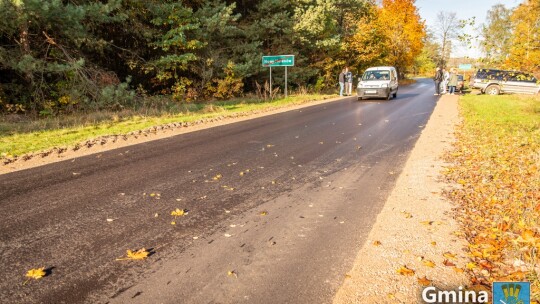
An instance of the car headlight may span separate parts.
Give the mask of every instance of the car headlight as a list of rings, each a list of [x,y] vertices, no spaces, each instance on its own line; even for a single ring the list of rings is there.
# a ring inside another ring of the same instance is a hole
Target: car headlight
[[[387,88],[388,86],[388,84],[384,83],[385,84],[381,84],[381,88]]]
[[[357,86],[357,88],[363,88],[364,84],[361,82],[359,82]]]

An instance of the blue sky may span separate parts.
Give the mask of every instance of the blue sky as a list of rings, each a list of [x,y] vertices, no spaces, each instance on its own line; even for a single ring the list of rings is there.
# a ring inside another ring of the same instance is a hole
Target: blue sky
[[[428,26],[432,28],[434,23],[436,22],[436,17],[439,11],[451,12],[455,12],[458,19],[467,19],[475,16],[477,26],[478,26],[485,22],[487,10],[490,10],[493,5],[499,4],[503,4],[508,8],[514,8],[524,1],[522,0],[416,0],[416,6],[418,7],[421,18],[425,19]],[[463,56],[478,57],[482,54],[476,49],[470,50],[464,47],[457,45],[455,45],[452,56]],[[469,32],[475,29],[468,29]]]

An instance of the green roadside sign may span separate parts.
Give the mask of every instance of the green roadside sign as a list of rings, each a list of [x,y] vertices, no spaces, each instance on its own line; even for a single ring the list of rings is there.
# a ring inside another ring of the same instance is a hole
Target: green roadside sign
[[[276,55],[274,56],[263,56],[262,59],[262,63],[263,67],[278,67],[280,66],[285,67],[290,66],[294,66],[294,55]]]
[[[459,69],[462,70],[471,70],[472,68],[472,64],[459,64]]]

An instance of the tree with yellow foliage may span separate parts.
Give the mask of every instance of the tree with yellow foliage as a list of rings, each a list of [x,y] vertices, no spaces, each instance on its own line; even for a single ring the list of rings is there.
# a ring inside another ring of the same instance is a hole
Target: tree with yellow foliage
[[[383,0],[377,21],[386,38],[385,47],[388,53],[386,60],[387,64],[395,66],[402,77],[406,70],[412,66],[416,57],[422,52],[423,44],[423,39],[425,36],[425,25],[423,20],[421,20],[417,7],[415,5],[415,0]]]
[[[396,67],[402,78],[404,73],[414,65],[416,57],[422,52],[424,38],[426,34],[424,22],[420,17],[414,0],[383,0],[380,7],[373,4],[368,14],[359,19],[357,26],[357,31],[355,35],[351,36],[347,42],[346,47],[350,49],[354,55],[355,59],[354,65],[359,68],[363,68],[372,65],[391,65]]]
[[[511,18],[514,27],[513,38],[511,45],[510,52],[506,65],[510,68],[534,72],[540,72],[540,16],[538,13],[540,10],[540,0],[527,0],[516,8],[513,12]]]

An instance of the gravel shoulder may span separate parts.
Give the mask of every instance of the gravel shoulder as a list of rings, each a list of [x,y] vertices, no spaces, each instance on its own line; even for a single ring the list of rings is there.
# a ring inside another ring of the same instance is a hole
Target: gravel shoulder
[[[431,117],[415,146],[396,184],[367,239],[357,256],[353,267],[345,277],[344,283],[334,298],[334,304],[355,303],[422,303],[421,294],[423,287],[418,280],[425,278],[430,281],[430,285],[443,289],[451,289],[467,285],[468,281],[464,271],[467,260],[463,249],[467,244],[454,233],[459,230],[457,222],[452,217],[452,204],[441,195],[446,186],[440,179],[440,173],[445,164],[441,157],[445,151],[450,149],[454,139],[454,127],[459,121],[457,96],[441,96]],[[397,271],[402,265],[414,271],[414,275],[400,275]],[[425,266],[433,261],[434,267]]]

